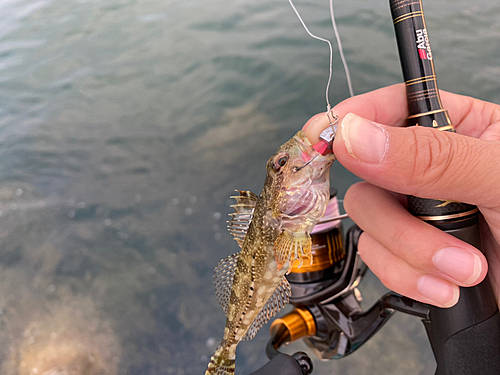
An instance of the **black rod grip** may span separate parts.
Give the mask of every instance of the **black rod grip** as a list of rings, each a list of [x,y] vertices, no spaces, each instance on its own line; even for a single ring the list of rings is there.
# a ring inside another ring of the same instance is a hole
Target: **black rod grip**
[[[460,299],[456,305],[447,309],[430,306],[430,320],[424,323],[437,363],[436,375],[494,374],[500,373],[500,317],[490,282],[487,278],[475,287],[467,288],[460,288]],[[479,221],[478,220],[470,226],[444,231],[478,248],[482,247],[479,232]],[[467,366],[457,365],[463,362],[467,361]]]
[[[264,366],[258,370],[249,375],[304,375],[300,365],[298,363],[293,357],[286,354],[281,353],[276,356]]]
[[[492,317],[459,332],[449,338],[444,344],[443,349],[443,353],[446,364],[446,368],[442,371],[438,369],[437,375],[475,375],[498,374],[500,371],[499,357],[500,349],[500,342],[498,339],[498,333],[500,330],[500,315],[498,311]]]
[[[483,282],[473,288],[461,288],[460,298],[456,306],[446,309],[430,306],[430,320],[424,322],[437,363],[436,375],[495,374],[500,372],[500,318],[497,304],[488,277]],[[409,113],[407,126],[424,126],[438,130],[455,132],[447,111],[443,108],[439,94],[428,33],[425,22],[421,0],[390,0],[391,11],[395,28],[398,47],[406,88]],[[409,196],[408,201],[409,212],[434,226],[480,249],[481,241],[479,234],[479,210],[474,206],[454,201],[425,199]],[[458,365],[467,361],[467,366]]]

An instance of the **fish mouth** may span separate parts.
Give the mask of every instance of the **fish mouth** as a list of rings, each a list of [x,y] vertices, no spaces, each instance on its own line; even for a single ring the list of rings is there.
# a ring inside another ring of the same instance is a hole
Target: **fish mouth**
[[[322,173],[321,169],[325,167],[330,167],[334,160],[336,159],[334,154],[330,153],[325,155],[317,152],[313,147],[304,133],[302,138],[297,137],[295,140],[299,147],[301,151],[300,159],[302,163],[301,165],[296,165],[294,168],[294,172],[297,172],[304,168],[308,166],[314,166],[316,170],[320,170],[317,173],[321,174]]]

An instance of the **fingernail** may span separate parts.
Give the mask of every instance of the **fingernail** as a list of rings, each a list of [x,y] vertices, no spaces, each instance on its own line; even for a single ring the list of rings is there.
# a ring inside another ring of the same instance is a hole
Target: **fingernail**
[[[435,302],[437,306],[449,307],[453,306],[458,302],[459,296],[459,290],[458,286],[454,285],[449,282],[431,275],[424,275],[419,278],[417,284],[417,288],[420,293],[424,296]]]
[[[349,154],[354,157],[362,161],[370,163],[377,163],[383,160],[387,150],[388,144],[388,136],[383,127],[349,112],[342,121],[341,128],[342,138]]]
[[[480,276],[482,270],[481,267],[481,261],[479,256],[467,250],[453,247],[449,247],[441,250],[434,255],[432,260],[438,270],[444,273],[458,281],[468,285],[477,281]]]

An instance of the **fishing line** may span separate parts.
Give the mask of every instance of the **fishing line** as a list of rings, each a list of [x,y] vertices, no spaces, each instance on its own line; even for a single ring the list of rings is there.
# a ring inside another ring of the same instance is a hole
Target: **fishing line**
[[[354,96],[352,86],[350,74],[346,60],[344,55],[341,41],[339,33],[337,28],[333,7],[333,0],[330,0],[330,12],[332,24],[337,42],[341,59],[341,60],[343,64],[347,80],[348,87],[351,98],[352,97]]]
[[[325,39],[313,34],[308,28],[291,0],[288,1],[307,33],[313,38],[324,42],[328,44],[329,48],[329,77],[327,83],[325,96],[327,105],[327,112],[330,112],[331,106],[329,100],[329,90],[331,82],[332,74],[332,63],[333,51],[332,46],[329,40]],[[333,11],[333,0],[330,0],[330,13],[333,27],[338,44],[342,62],[346,73],[350,95],[353,96],[353,94],[349,72],[346,61],[343,54],[340,38],[336,25],[335,19]]]
[[[327,82],[326,91],[327,112],[329,112],[331,108],[329,101],[329,89],[331,81],[332,73],[332,59],[333,51],[332,46],[329,40],[322,38],[311,33],[291,0],[289,0],[289,3],[299,19],[307,33],[313,38],[327,43],[329,47],[330,56],[329,71],[329,77]]]

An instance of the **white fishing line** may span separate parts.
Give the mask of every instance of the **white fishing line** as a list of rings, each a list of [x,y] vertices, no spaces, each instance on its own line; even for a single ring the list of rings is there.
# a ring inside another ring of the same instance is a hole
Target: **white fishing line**
[[[332,57],[333,53],[332,46],[329,40],[322,38],[311,33],[291,0],[288,1],[308,34],[315,39],[325,42],[328,44],[330,53],[329,76],[326,88],[326,92],[327,112],[329,112],[331,108],[329,101],[329,89],[331,81],[332,73]]]
[[[332,74],[332,62],[333,50],[330,41],[326,39],[313,34],[308,28],[291,0],[288,1],[307,33],[313,38],[324,42],[328,44],[329,48],[330,57],[329,62],[329,77],[327,83],[325,96],[327,105],[327,112],[330,112],[331,106],[329,100],[329,90],[331,82]],[[333,0],[330,0],[330,13],[333,27],[334,31],[338,44],[342,62],[346,73],[349,91],[351,96],[353,96],[353,92],[351,82],[350,75],[345,58],[343,52],[339,34],[336,25],[333,9]]]
[[[350,74],[346,60],[344,55],[341,41],[339,33],[336,24],[334,12],[333,7],[333,0],[330,0],[330,12],[332,24],[337,42],[342,63],[343,63],[344,68],[347,80],[349,91],[351,97],[354,96],[352,86]]]

